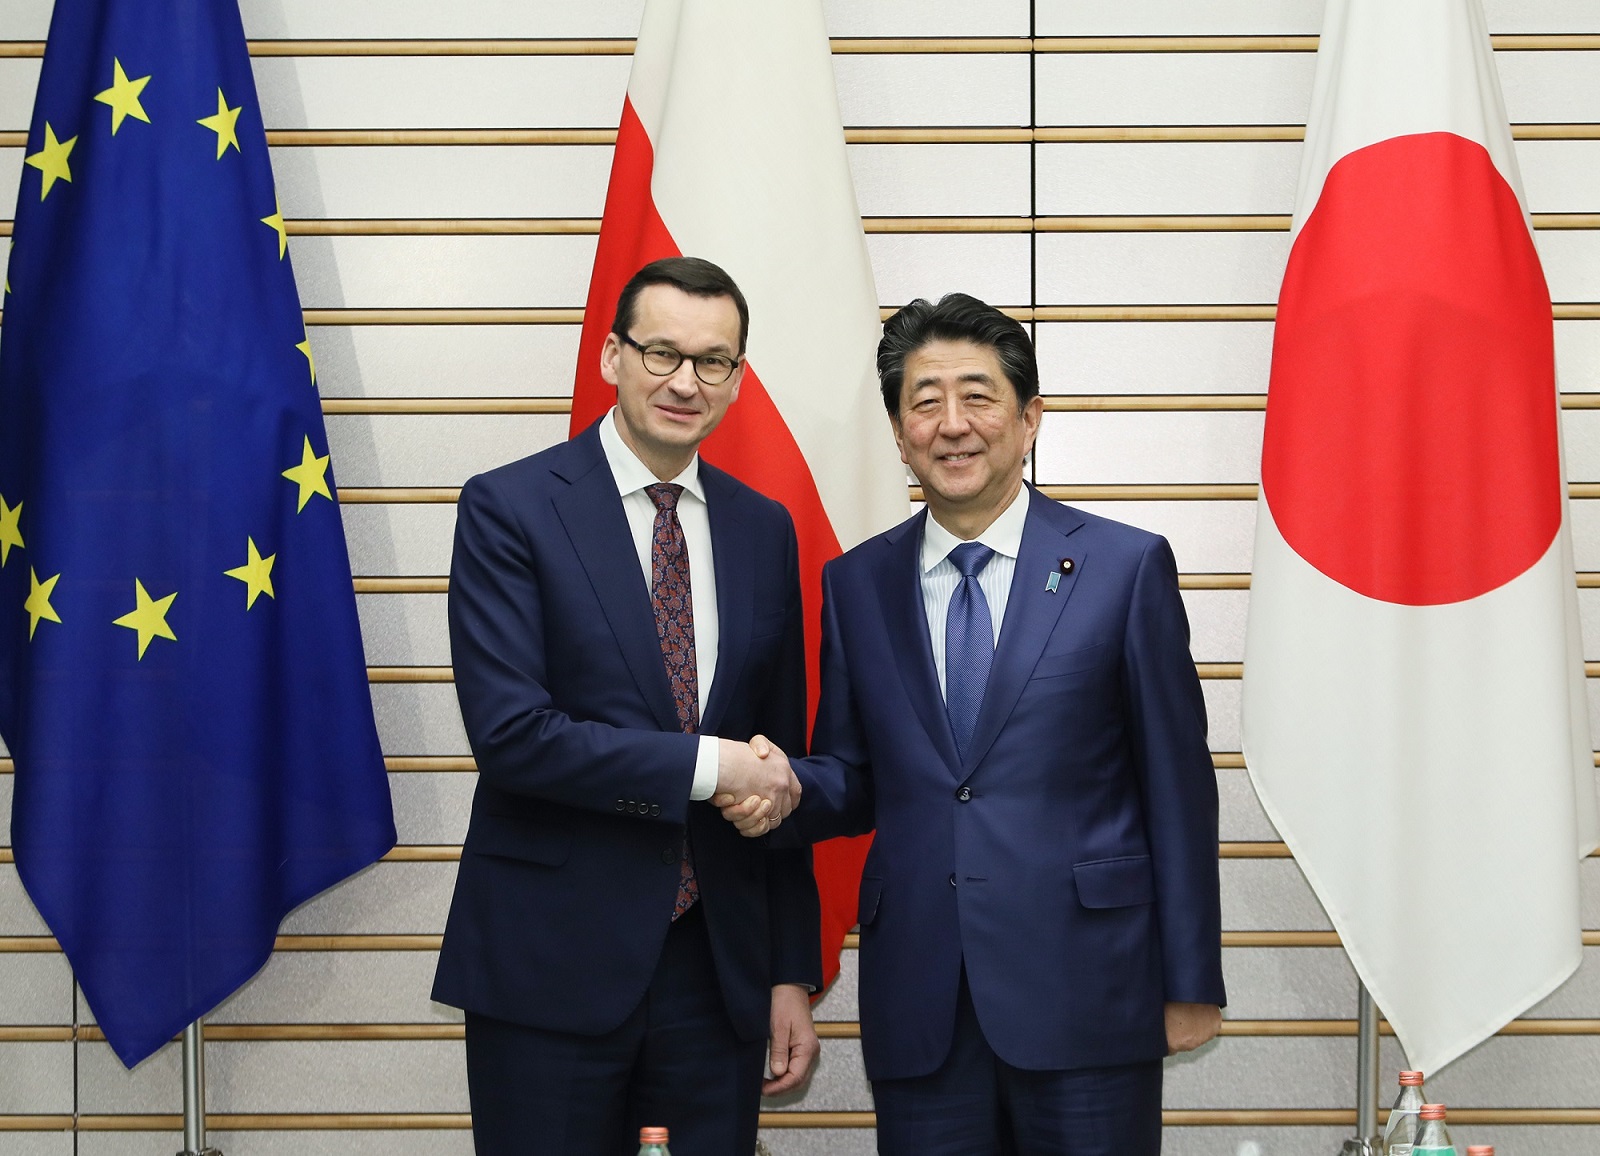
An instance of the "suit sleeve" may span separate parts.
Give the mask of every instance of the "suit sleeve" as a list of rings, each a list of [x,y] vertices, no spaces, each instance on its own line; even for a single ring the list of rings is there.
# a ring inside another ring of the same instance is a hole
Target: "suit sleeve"
[[[1221,928],[1218,862],[1218,802],[1215,775],[1207,743],[1204,700],[1189,648],[1189,628],[1178,585],[1176,564],[1168,542],[1157,537],[1145,551],[1135,576],[1125,648],[1133,753],[1144,804],[1156,884],[1157,916],[1161,938],[1166,1001],[1224,1004],[1225,996],[1221,966]]]
[[[823,592],[820,699],[810,758],[794,761],[795,772],[802,784],[801,800],[790,837],[815,842],[835,837],[862,835],[875,829],[875,815],[869,750],[858,708],[840,631],[833,562],[823,569]]]
[[[448,599],[450,636],[457,694],[467,734],[482,778],[498,789],[579,808],[615,813],[619,798],[659,807],[658,821],[685,822],[699,738],[694,735],[576,720],[554,706],[546,684],[544,613],[535,564],[535,549],[493,480],[480,476],[466,483],[459,502]]]
[[[772,849],[767,873],[771,936],[771,972],[773,984],[800,984],[815,990],[821,989],[820,905],[809,846]],[[788,519],[784,583],[787,611],[773,701],[763,712],[771,717],[768,734],[787,754],[804,754],[807,701],[804,635],[804,612],[799,581],[798,550],[793,524]]]

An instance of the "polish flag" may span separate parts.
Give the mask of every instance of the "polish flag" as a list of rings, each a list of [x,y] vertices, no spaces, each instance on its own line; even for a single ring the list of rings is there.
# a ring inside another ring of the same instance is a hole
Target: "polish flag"
[[[1579,860],[1597,845],[1594,785],[1554,368],[1552,306],[1532,235],[1486,27],[1478,0],[1330,0],[1319,53],[1290,257],[1280,296],[1268,396],[1243,692],[1244,755],[1259,796],[1336,927],[1352,962],[1416,1067],[1433,1074],[1554,990],[1580,965]]]
[[[621,119],[581,340],[570,430],[578,434],[613,404],[616,392],[599,376],[599,356],[622,286],[644,263],[677,254],[703,257],[727,269],[749,301],[751,322],[741,395],[702,450],[703,458],[787,506],[797,527],[807,628],[811,706],[816,702],[822,565],[840,552],[905,519],[909,512],[907,484],[880,400],[874,362],[880,326],[876,293],[846,155],[821,0],[647,0]],[[835,840],[816,847],[815,866],[822,897],[822,940],[826,979],[832,981],[844,935],[856,922],[857,891],[868,840]]]

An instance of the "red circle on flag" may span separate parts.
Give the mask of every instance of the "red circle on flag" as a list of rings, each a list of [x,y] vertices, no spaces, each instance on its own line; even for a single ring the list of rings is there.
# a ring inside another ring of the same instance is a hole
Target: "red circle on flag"
[[[1405,605],[1438,605],[1478,597],[1522,574],[1544,555],[1559,528],[1562,512],[1551,302],[1522,208],[1483,147],[1451,133],[1397,137],[1348,154],[1335,165],[1291,252],[1277,313],[1262,463],[1263,492],[1279,531],[1297,554],[1330,578],[1367,597]]]

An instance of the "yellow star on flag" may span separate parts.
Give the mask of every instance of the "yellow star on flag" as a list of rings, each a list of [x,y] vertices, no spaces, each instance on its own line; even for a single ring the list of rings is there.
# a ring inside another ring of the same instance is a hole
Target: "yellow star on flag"
[[[151,640],[156,636],[176,641],[176,636],[164,619],[176,596],[176,592],[158,600],[152,600],[141,582],[136,577],[136,609],[114,620],[113,624],[135,630],[138,636],[138,658],[141,660]]]
[[[275,211],[273,215],[259,219],[262,223],[274,229],[278,235],[278,240],[280,260],[282,260],[286,252],[287,242],[287,236],[286,225],[281,213],[281,206],[275,200]]]
[[[74,136],[62,142],[57,139],[51,125],[47,122],[45,128],[45,143],[41,151],[25,157],[25,164],[39,170],[42,174],[41,201],[45,199],[58,179],[71,182],[72,178],[68,159],[78,137]]]
[[[60,624],[62,620],[51,605],[49,599],[61,575],[57,574],[41,582],[34,571],[30,566],[30,593],[23,606],[30,617],[29,639],[32,639],[37,626],[41,619]]]
[[[262,557],[252,538],[247,537],[248,560],[244,565],[224,571],[225,575],[245,582],[247,589],[247,610],[252,608],[258,596],[263,593],[275,600],[275,595],[270,576],[276,554]]]
[[[197,123],[209,129],[217,134],[217,146],[216,159],[221,159],[228,147],[232,147],[236,151],[241,151],[236,133],[236,123],[242,110],[242,105],[237,108],[229,108],[222,91],[219,87],[217,93],[217,111],[214,115],[199,119]]]
[[[300,464],[282,472],[282,476],[299,485],[297,513],[303,509],[313,494],[318,494],[332,501],[332,496],[327,484],[326,475],[330,458],[326,455],[320,457],[316,456],[307,435],[304,439],[302,458]]]
[[[114,58],[114,77],[112,87],[97,94],[94,99],[98,102],[108,105],[112,111],[111,133],[115,136],[125,118],[131,116],[146,123],[151,123],[140,101],[140,96],[151,78],[149,75],[131,80],[127,77],[119,59]]]
[[[296,344],[296,348],[303,353],[308,362],[312,384],[316,385],[316,375],[314,359],[308,333],[302,342]]]
[[[26,548],[20,532],[20,515],[23,505],[21,501],[14,507],[9,507],[0,495],[0,567],[7,562],[11,547]]]

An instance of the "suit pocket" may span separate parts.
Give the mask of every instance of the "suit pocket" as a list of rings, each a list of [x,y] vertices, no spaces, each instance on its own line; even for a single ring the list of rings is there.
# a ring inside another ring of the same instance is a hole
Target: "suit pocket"
[[[1057,654],[1044,654],[1038,661],[1031,675],[1033,680],[1062,676],[1096,668],[1104,664],[1110,651],[1109,644],[1103,643]]]
[[[881,897],[883,882],[880,877],[862,876],[858,904],[858,922],[860,926],[866,927],[872,924],[876,917]]]
[[[764,614],[756,617],[752,624],[751,636],[752,642],[766,640],[779,635],[783,632],[788,616],[786,610],[780,610],[774,613]]]
[[[1113,908],[1153,903],[1154,899],[1154,885],[1152,865],[1149,855],[1121,857],[1076,863],[1073,868],[1074,880],[1081,906],[1093,909]]]
[[[567,831],[524,818],[484,814],[469,835],[468,848],[474,853],[555,867],[563,864],[570,854],[571,836]]]

